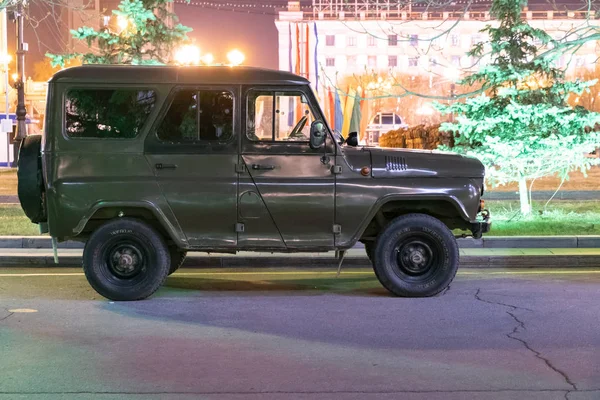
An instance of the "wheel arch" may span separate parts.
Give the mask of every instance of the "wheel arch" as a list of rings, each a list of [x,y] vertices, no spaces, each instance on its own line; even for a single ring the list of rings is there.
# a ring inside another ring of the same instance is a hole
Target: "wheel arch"
[[[187,239],[176,220],[171,221],[164,212],[155,205],[150,202],[97,202],[79,222],[73,231],[74,235],[89,235],[96,229],[108,221],[116,218],[125,217],[138,219],[147,223],[163,235],[166,241],[175,243],[179,248],[186,248],[188,244]]]
[[[359,228],[352,238],[352,242],[347,244],[351,246],[358,241],[362,241],[371,239],[375,230],[381,230],[392,219],[398,216],[407,214],[416,213],[428,215],[438,219],[447,225],[449,229],[468,229],[470,226],[470,219],[467,212],[462,204],[456,197],[447,195],[416,195],[392,195],[381,198],[375,203],[359,226]]]

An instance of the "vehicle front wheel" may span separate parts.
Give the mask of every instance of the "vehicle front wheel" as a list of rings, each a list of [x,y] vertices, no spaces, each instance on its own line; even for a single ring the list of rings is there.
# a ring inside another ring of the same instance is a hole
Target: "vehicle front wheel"
[[[163,284],[168,274],[171,263],[168,247],[159,233],[149,225],[134,219],[122,218],[108,222],[95,231],[86,244],[83,256],[83,266],[86,277],[91,286],[101,295],[111,300],[124,301],[139,300],[149,297]]]
[[[379,235],[373,253],[373,264],[376,275],[383,286],[395,295],[407,297],[425,297],[435,295],[449,286],[456,274],[459,262],[459,250],[455,237],[446,225],[439,220],[430,216],[422,214],[408,214],[392,220]]]

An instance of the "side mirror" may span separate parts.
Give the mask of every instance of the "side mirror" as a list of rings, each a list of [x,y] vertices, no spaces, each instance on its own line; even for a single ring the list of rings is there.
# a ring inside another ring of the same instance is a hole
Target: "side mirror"
[[[350,132],[348,137],[346,140],[346,144],[349,146],[354,147],[358,146],[358,133],[356,132]]]
[[[326,136],[326,132],[324,123],[320,121],[315,121],[311,124],[310,135],[310,139],[309,144],[312,149],[318,149],[323,146]]]

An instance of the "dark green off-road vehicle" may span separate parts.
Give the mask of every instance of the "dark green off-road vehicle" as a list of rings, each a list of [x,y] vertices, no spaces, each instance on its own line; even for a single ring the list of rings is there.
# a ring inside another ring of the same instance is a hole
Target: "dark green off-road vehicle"
[[[83,267],[88,281],[102,295],[113,300],[136,300],[151,296],[182,263],[187,251],[220,252],[252,251],[297,252],[345,251],[362,241],[380,282],[393,294],[403,296],[432,296],[449,286],[458,268],[459,252],[453,230],[462,228],[478,238],[491,226],[481,204],[484,182],[484,166],[476,159],[436,152],[356,147],[356,137],[345,140],[329,129],[307,79],[285,72],[250,68],[194,67],[82,66],[61,71],[50,80],[44,136],[29,136],[21,146],[19,165],[19,196],[25,213],[58,241],[85,240]]]

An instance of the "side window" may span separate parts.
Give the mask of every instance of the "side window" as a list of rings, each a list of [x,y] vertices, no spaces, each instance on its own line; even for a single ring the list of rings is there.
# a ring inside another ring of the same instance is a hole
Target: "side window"
[[[176,94],[164,118],[157,129],[157,136],[159,140],[179,143],[186,142],[208,141],[227,142],[233,135],[233,94],[227,91],[211,90],[182,90]]]
[[[67,91],[65,102],[65,111],[66,115],[65,128],[67,136],[74,138],[134,138],[138,136],[156,103],[156,93],[151,90],[127,89],[75,89]]]
[[[197,114],[197,91],[179,91],[176,95],[165,116],[158,128],[157,135],[160,140],[164,141],[181,142],[197,140],[198,135]]]
[[[248,95],[248,110],[247,133],[248,138],[255,141],[273,141],[308,142],[310,134],[310,125],[315,119],[304,94],[297,92],[279,92],[255,91]]]

